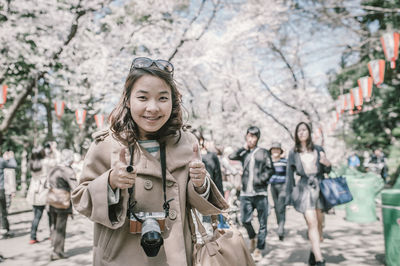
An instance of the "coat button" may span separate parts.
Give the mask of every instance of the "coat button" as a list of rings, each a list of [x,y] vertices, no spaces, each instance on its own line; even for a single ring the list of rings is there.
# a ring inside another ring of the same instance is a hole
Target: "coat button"
[[[170,210],[169,214],[169,218],[172,220],[175,220],[177,217],[177,212],[174,210]]]
[[[145,180],[144,184],[144,188],[147,190],[151,190],[153,186],[153,182],[150,180]]]
[[[174,184],[174,182],[169,180],[168,181],[167,179],[166,184],[168,187],[172,187]]]

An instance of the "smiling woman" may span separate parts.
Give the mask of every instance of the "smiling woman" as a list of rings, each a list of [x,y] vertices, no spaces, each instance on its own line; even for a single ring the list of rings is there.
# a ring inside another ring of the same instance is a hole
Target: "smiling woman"
[[[170,116],[172,109],[172,99],[171,90],[164,80],[156,77],[147,75],[140,78],[137,81],[133,86],[130,98],[128,104],[132,118],[136,123],[138,127],[139,138],[146,140],[148,135],[156,132],[166,123]]]
[[[143,265],[191,265],[193,248],[188,216],[192,207],[204,215],[218,214],[229,207],[209,176],[199,154],[196,136],[182,129],[181,97],[173,79],[173,67],[170,62],[163,60],[154,60],[142,57],[134,60],[126,81],[120,100],[110,116],[110,129],[97,133],[87,154],[79,185],[74,191],[72,197],[75,209],[95,222],[93,255],[95,265]]]

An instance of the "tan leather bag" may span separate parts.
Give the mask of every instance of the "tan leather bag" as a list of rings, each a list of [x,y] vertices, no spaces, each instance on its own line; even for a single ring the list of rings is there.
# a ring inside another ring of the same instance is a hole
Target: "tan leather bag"
[[[231,224],[229,229],[219,229],[215,226],[213,226],[213,235],[211,238],[207,235],[206,231],[194,209],[188,212],[189,222],[192,235],[192,240],[194,244],[193,257],[192,265],[195,266],[255,266],[255,264],[248,249],[241,233]],[[192,216],[192,211],[197,224],[198,230],[204,243],[197,243],[195,228]],[[214,216],[212,221],[216,221]]]
[[[70,192],[63,189],[54,188],[50,188],[47,197],[47,203],[51,206],[55,208],[62,209],[68,209],[70,206],[70,198],[71,200]]]

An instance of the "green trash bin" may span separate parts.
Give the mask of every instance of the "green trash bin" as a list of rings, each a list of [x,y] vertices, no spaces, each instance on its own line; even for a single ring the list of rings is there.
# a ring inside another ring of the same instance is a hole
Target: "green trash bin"
[[[382,179],[376,175],[371,175],[369,174],[362,177],[356,177],[346,178],[348,185],[353,197],[353,201],[346,204],[346,220],[361,223],[367,223],[377,221],[376,212],[375,197],[378,192],[382,189],[383,183],[378,179]]]
[[[396,182],[393,187],[395,189],[400,189],[400,175],[398,178],[397,176]]]
[[[385,258],[387,266],[396,266],[400,265],[400,189],[388,189],[382,191],[382,213],[384,230],[385,246],[386,253]]]

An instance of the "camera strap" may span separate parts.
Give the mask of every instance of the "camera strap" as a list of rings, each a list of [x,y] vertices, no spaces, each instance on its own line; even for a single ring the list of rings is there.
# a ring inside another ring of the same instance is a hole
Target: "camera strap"
[[[163,208],[165,212],[166,219],[169,215],[169,211],[170,207],[169,202],[170,202],[175,199],[174,198],[167,200],[166,197],[166,159],[165,144],[164,143],[160,144],[160,156],[162,175],[163,191],[163,195],[164,201]],[[128,210],[139,222],[143,223],[144,221],[136,216],[133,210],[134,206],[136,205],[136,201],[131,201],[132,196],[134,187],[133,185],[132,187],[128,189],[129,194],[128,207],[129,205]],[[130,164],[132,167],[133,163],[133,159],[134,153],[133,146],[129,146],[130,156]]]
[[[169,211],[170,207],[169,202],[173,200],[174,200],[174,198],[167,200],[166,197],[166,160],[165,143],[162,143],[160,146],[160,156],[162,172],[163,191],[164,201],[163,208],[165,212],[165,217],[167,218],[169,215]]]

